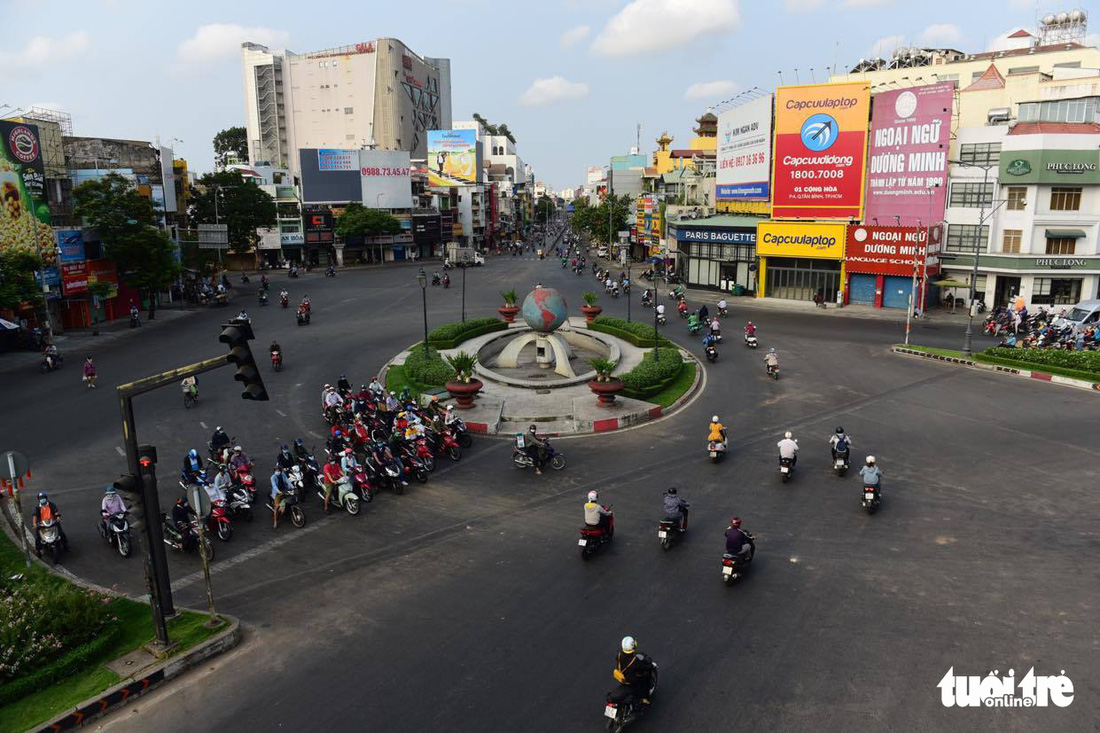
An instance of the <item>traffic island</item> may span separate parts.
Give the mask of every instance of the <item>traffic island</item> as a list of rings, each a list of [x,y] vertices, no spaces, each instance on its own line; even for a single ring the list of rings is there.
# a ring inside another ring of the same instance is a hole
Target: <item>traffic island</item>
[[[1031,379],[1100,393],[1100,378],[1084,379],[1030,368],[1028,364],[981,353],[973,354],[968,358],[961,352],[952,350],[914,345],[899,345],[892,346],[893,353],[914,357],[924,358],[974,369]]]

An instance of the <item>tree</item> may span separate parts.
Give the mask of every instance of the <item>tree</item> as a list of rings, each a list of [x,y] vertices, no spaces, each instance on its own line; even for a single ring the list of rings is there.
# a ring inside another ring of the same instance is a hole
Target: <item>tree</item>
[[[513,133],[509,130],[506,123],[501,123],[498,125],[491,124],[486,118],[475,112],[472,116],[474,120],[480,123],[489,135],[498,135],[506,137],[514,144],[516,143]]]
[[[370,237],[399,234],[402,230],[399,220],[388,213],[377,209],[367,208],[358,203],[351,203],[337,219],[335,226],[335,232],[345,239],[350,236],[363,237]]]
[[[234,156],[242,160],[248,160],[247,133],[245,127],[235,126],[220,131],[213,137],[213,146],[216,158],[216,166],[219,170],[224,168],[230,155]]]
[[[628,195],[618,196],[609,195],[604,197],[599,206],[593,207],[583,199],[574,202],[574,210],[571,223],[575,233],[586,234],[593,240],[603,243],[609,243],[609,233],[611,241],[615,241],[618,231],[627,230],[634,213],[633,203]]]
[[[550,197],[543,195],[537,200],[535,207],[535,216],[537,220],[542,221],[548,220],[553,214],[556,208],[554,202]]]
[[[0,250],[0,309],[15,310],[25,303],[35,306],[40,305],[42,300],[42,291],[33,275],[40,265],[37,255],[13,250]]]
[[[239,171],[231,170],[205,174],[199,178],[191,198],[189,214],[192,225],[221,223],[227,225],[229,248],[231,252],[242,253],[249,252],[259,244],[261,238],[256,229],[274,227],[277,223],[277,207],[274,199],[251,180],[245,180]]]
[[[85,224],[96,229],[104,246],[106,256],[115,262],[122,277],[126,282],[142,291],[149,298],[149,319],[155,318],[156,294],[171,285],[178,277],[178,267],[175,256],[176,245],[159,226],[159,215],[150,199],[142,195],[124,178],[116,174],[110,174],[98,180],[86,182],[74,189],[75,214],[83,219]]]

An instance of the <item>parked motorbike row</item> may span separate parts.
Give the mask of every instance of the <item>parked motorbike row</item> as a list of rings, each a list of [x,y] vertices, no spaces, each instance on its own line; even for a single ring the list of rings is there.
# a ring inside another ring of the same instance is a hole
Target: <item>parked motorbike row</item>
[[[1073,324],[1061,321],[1053,314],[1042,308],[1030,315],[1026,310],[1021,312],[1020,324],[1016,326],[1014,311],[998,306],[983,320],[983,332],[990,337],[1001,337],[1000,346],[1020,348],[1048,348],[1062,350],[1081,350],[1090,351],[1100,349],[1100,336],[1094,326],[1075,327]]]

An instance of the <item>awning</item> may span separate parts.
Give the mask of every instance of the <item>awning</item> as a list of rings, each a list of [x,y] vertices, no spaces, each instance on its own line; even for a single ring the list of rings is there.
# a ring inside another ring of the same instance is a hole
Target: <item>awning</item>
[[[1083,230],[1077,229],[1047,229],[1044,235],[1048,238],[1085,238],[1086,234]]]
[[[19,328],[17,324],[13,323],[2,318],[0,318],[0,329],[7,330],[16,330]]]
[[[969,287],[969,283],[952,280],[945,280],[947,279],[934,282],[932,284],[938,287],[945,288],[952,288]]]

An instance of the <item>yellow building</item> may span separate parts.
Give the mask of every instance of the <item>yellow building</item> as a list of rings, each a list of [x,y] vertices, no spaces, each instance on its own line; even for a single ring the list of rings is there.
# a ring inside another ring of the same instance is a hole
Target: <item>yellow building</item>
[[[655,169],[654,173],[657,177],[676,170],[695,169],[694,160],[698,158],[712,159],[716,156],[717,134],[717,117],[709,110],[695,120],[696,126],[693,130],[696,134],[687,148],[672,149],[671,144],[674,139],[665,131],[655,140],[659,148],[653,152],[651,168]]]

